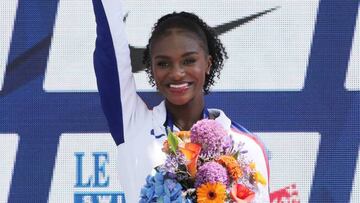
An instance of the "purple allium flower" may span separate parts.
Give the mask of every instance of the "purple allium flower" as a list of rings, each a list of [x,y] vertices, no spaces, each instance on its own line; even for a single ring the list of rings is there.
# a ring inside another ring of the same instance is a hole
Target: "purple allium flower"
[[[223,140],[223,151],[225,154],[229,154],[233,148],[234,142],[232,138],[230,138],[232,137],[228,135],[224,137]]]
[[[184,155],[182,154],[184,153],[177,152],[176,154],[172,154],[166,157],[165,163],[161,168],[163,171],[175,174],[176,170],[178,169],[179,165],[186,165],[186,160]]]
[[[225,184],[223,185],[228,185],[229,183],[227,172],[225,168],[220,164],[214,161],[210,161],[212,162],[207,162],[205,163],[199,168],[196,176],[195,185],[196,188],[205,183],[212,183],[219,182]]]
[[[226,131],[221,125],[221,124],[214,120],[208,119],[203,119],[194,124],[191,130],[190,138],[193,143],[199,144],[202,146],[202,150],[200,156],[203,156],[212,158],[219,155],[225,151],[223,150],[227,150],[227,147],[232,147],[229,143],[229,139],[225,137],[229,136]]]

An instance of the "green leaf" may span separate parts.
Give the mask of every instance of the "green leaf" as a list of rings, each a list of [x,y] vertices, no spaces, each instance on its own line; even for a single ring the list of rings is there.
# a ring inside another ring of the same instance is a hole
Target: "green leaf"
[[[168,142],[170,150],[175,153],[176,153],[177,149],[178,149],[178,145],[179,143],[178,138],[174,133],[169,130],[169,133],[167,137]]]

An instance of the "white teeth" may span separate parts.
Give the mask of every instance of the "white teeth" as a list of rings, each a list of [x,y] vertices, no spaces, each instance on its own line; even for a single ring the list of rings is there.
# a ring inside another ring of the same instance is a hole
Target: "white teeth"
[[[170,87],[173,88],[183,88],[188,86],[188,83],[184,83],[182,84],[170,84]]]

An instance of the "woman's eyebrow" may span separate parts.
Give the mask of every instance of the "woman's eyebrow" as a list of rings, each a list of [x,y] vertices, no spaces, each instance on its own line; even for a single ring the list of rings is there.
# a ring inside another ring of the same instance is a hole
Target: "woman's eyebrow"
[[[164,55],[158,55],[153,58],[155,59],[168,59],[171,57]]]
[[[169,59],[172,57],[165,55],[157,55],[153,58],[156,59]],[[181,57],[184,57],[195,54],[197,55],[199,53],[195,51],[190,51],[192,52],[187,52],[181,55]]]
[[[187,52],[182,55],[182,57],[184,57],[195,54],[196,54],[197,56],[198,52],[194,51],[190,52]]]

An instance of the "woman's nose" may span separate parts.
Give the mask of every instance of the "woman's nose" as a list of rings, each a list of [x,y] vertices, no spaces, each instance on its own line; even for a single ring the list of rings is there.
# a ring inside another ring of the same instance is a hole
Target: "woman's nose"
[[[181,79],[185,74],[185,72],[184,68],[180,65],[174,65],[171,69],[171,75],[172,79],[177,80]]]

